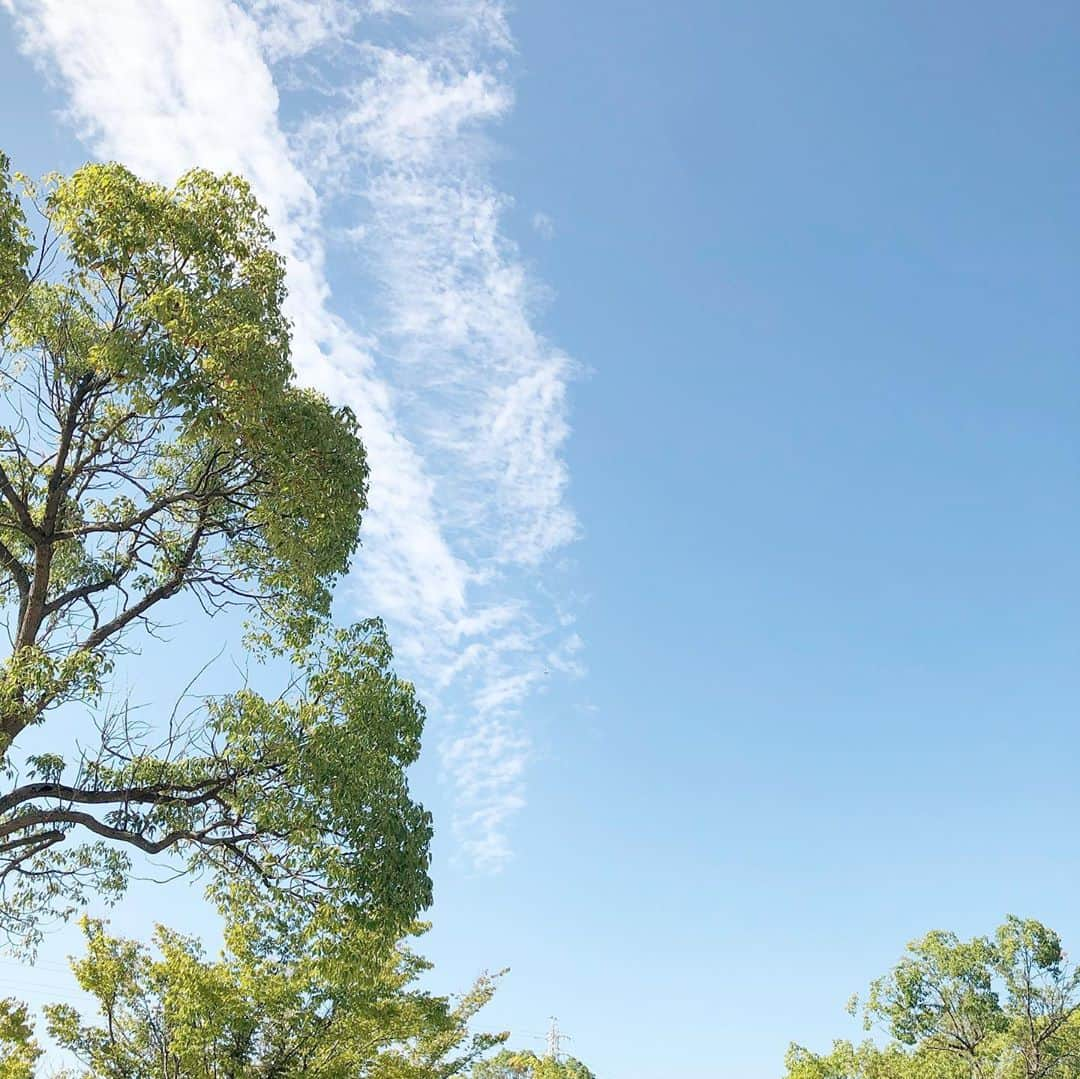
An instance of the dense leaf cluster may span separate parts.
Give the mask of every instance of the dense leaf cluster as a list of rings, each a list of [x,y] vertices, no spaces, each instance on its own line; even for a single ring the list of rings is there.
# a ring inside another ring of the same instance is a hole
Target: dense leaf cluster
[[[478,1063],[471,1074],[474,1079],[597,1079],[584,1064],[572,1057],[540,1057],[530,1051],[504,1050],[493,1057]]]

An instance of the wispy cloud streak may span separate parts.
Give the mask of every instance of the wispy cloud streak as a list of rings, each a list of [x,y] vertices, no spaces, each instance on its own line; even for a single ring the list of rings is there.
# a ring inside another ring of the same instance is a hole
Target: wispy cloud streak
[[[531,746],[517,712],[550,669],[573,670],[579,643],[546,612],[531,584],[555,551],[573,538],[577,524],[565,501],[566,388],[574,365],[536,330],[536,289],[503,225],[509,201],[491,183],[488,129],[513,107],[506,69],[513,47],[501,2],[454,0],[428,6],[377,0],[364,4],[334,0],[125,0],[0,0],[13,12],[26,49],[55,74],[67,93],[70,119],[95,152],[167,181],[193,165],[244,172],[268,206],[289,265],[290,313],[296,325],[294,358],[302,379],[351,404],[361,421],[374,469],[365,547],[351,586],[356,603],[385,614],[396,629],[400,652],[441,707],[442,757],[455,792],[454,830],[473,864],[497,868],[510,853],[506,822],[524,803],[524,773]],[[337,236],[347,238],[356,275],[369,285],[364,333],[344,319],[332,296],[329,265]],[[280,92],[315,91],[283,125]]]

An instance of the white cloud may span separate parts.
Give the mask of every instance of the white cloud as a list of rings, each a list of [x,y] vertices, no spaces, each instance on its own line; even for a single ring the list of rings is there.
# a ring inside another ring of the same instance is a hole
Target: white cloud
[[[399,653],[459,725],[444,736],[443,760],[456,792],[455,830],[475,863],[494,868],[509,855],[506,822],[523,804],[529,741],[514,714],[542,680],[545,664],[576,670],[576,645],[536,607],[528,583],[552,552],[573,538],[577,525],[565,502],[566,386],[574,365],[535,330],[537,292],[501,222],[509,200],[491,184],[486,128],[513,107],[505,67],[512,45],[501,1],[453,0],[418,7],[381,0],[94,0],[3,0],[14,13],[25,47],[67,89],[70,118],[94,152],[166,181],[193,165],[241,171],[267,205],[289,268],[290,312],[296,327],[294,359],[302,378],[355,408],[374,468],[363,554],[350,588],[357,604],[385,615],[394,627]],[[346,241],[375,294],[369,319],[377,341],[359,332],[342,317],[331,294],[327,243]],[[317,69],[319,105],[286,132],[279,118],[279,88],[295,88]],[[408,47],[373,40],[390,19],[408,27]]]
[[[487,870],[499,868],[511,854],[505,831],[506,817],[524,807],[523,774],[530,752],[530,744],[520,731],[507,722],[487,716],[475,720],[464,733],[446,744],[443,751],[444,759],[458,777],[458,828],[465,854],[478,869]]]
[[[344,0],[246,0],[244,7],[251,16],[264,54],[271,60],[300,55],[351,32],[365,11],[371,12],[376,5]]]

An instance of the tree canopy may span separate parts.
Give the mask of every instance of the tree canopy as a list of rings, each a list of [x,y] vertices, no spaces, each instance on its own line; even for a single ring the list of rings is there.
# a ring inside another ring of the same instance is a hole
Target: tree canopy
[[[1077,1079],[1080,1075],[1080,968],[1069,962],[1057,934],[1037,921],[1009,917],[993,935],[964,940],[949,932],[935,931],[909,945],[906,955],[890,973],[872,984],[864,1011],[865,1027],[880,1026],[888,1039],[885,1043],[837,1041],[830,1052],[820,1055],[792,1045],[787,1058],[787,1079],[990,1079]]]
[[[580,1060],[567,1056],[539,1056],[531,1051],[504,1050],[489,1059],[478,1062],[471,1074],[474,1079],[595,1079],[594,1075]]]
[[[47,914],[70,914],[92,890],[115,897],[126,885],[132,851],[180,857],[191,871],[208,870],[218,899],[272,897],[278,918],[294,906],[326,901],[397,931],[430,901],[428,815],[410,797],[403,770],[416,758],[424,715],[411,685],[394,676],[387,637],[377,621],[337,630],[329,622],[331,594],[357,546],[368,468],[353,413],[294,383],[284,299],[284,271],[263,211],[242,178],[194,170],[169,187],[143,181],[118,164],[93,165],[19,190],[0,156],[0,592],[11,648],[0,664],[0,757],[7,783],[0,795],[0,930],[32,945]],[[290,663],[294,673],[282,695],[265,698],[245,684],[179,723],[162,701],[158,716],[135,724],[123,706],[107,709],[101,701],[118,653],[135,651],[170,603],[183,596],[208,615],[238,605],[251,621],[250,648]],[[46,754],[19,748],[58,709],[89,711],[69,746],[50,738]]]
[[[492,995],[495,979],[485,975],[458,1000],[430,994],[414,984],[429,965],[401,944],[391,950],[355,924],[341,933],[311,935],[306,951],[286,962],[264,955],[257,939],[233,930],[226,951],[216,960],[207,959],[197,941],[160,927],[152,947],[111,935],[103,922],[84,919],[86,954],[72,963],[78,983],[94,1000],[99,1014],[87,1017],[69,1003],[45,1008],[49,1035],[83,1064],[77,1075],[95,1079],[256,1079],[261,1076],[306,1077],[313,1079],[444,1079],[464,1073],[478,1056],[503,1040],[505,1035],[470,1034],[468,1022]],[[14,1051],[30,1043],[31,1031],[20,1028],[9,1041]]]

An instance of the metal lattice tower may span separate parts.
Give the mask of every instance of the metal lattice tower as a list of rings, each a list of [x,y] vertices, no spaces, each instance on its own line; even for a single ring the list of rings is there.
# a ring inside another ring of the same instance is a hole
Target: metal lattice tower
[[[572,1040],[569,1036],[560,1032],[557,1017],[551,1016],[551,1024],[547,1036],[547,1051],[546,1055],[549,1059],[558,1060],[561,1055],[561,1042]]]

